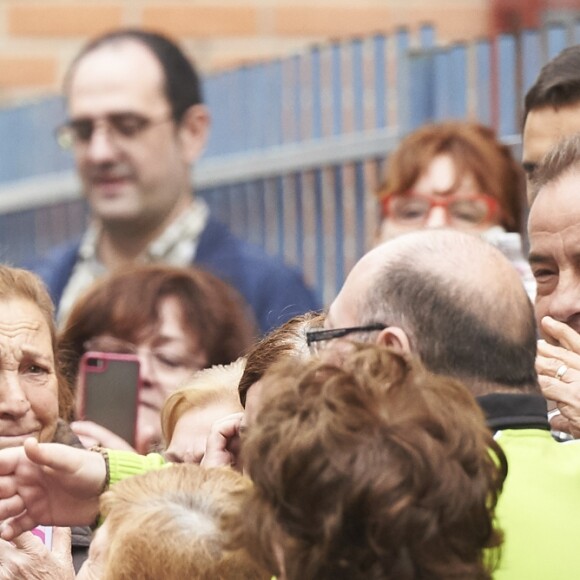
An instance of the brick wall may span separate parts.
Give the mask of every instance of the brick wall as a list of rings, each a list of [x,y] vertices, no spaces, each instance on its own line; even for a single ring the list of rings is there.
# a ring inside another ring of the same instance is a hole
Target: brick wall
[[[421,23],[430,22],[436,26],[438,39],[443,41],[466,40],[487,34],[489,27],[488,0],[318,0],[116,0],[0,0],[0,103],[57,91],[66,67],[86,39],[108,29],[121,26],[145,26],[163,31],[179,39],[204,71],[226,68],[252,61],[297,52],[313,42],[381,31],[390,32],[400,25],[416,29]]]

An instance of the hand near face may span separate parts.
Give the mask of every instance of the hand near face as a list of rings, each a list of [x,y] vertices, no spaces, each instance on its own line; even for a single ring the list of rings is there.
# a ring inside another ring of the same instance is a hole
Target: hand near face
[[[205,455],[200,464],[203,467],[211,467],[230,466],[241,472],[240,455],[240,427],[244,414],[243,412],[238,412],[217,421],[213,424],[207,440]]]
[[[536,360],[536,368],[542,393],[546,399],[554,401],[561,413],[560,417],[556,415],[551,421],[551,428],[569,433],[576,437],[580,437],[580,335],[567,325],[548,317],[544,317],[541,322],[542,332],[549,342],[542,340],[538,342],[538,354]]]
[[[30,532],[25,532],[17,537],[11,542],[0,540],[0,580],[11,580],[17,578],[21,580],[74,580],[75,576],[71,553],[71,535],[70,528],[54,528],[52,551],[45,547],[40,539],[35,536]]]
[[[98,513],[98,501],[106,475],[106,467],[104,459],[100,453],[83,450],[60,444],[40,444],[34,439],[30,438],[21,446],[0,451],[0,520],[4,520],[0,527],[0,536],[5,540],[11,540],[23,532],[31,529],[39,524],[48,525],[89,525],[94,521]]]
[[[94,446],[99,446],[111,449],[136,452],[134,448],[122,438],[104,427],[91,421],[77,421],[70,424],[71,428],[78,437],[85,448],[90,448]]]

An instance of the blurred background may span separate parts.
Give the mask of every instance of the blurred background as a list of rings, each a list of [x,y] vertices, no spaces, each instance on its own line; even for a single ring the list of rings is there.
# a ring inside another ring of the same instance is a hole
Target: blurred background
[[[64,71],[85,40],[106,30],[122,26],[141,26],[159,29],[179,39],[203,72],[217,71],[265,59],[285,56],[316,43],[381,32],[388,33],[402,26],[412,29],[429,22],[437,31],[438,40],[443,43],[471,40],[501,33],[542,26],[580,13],[580,3],[576,0],[397,0],[220,0],[175,0],[168,2],[152,0],[68,0],[0,0],[0,103],[7,104],[23,98],[57,92]]]
[[[0,0],[0,259],[17,265],[79,234],[85,228],[86,212],[75,177],[72,158],[57,148],[52,131],[65,117],[59,86],[68,65],[87,38],[120,26],[141,26],[162,31],[180,40],[203,74],[205,92],[213,117],[212,137],[205,155],[194,170],[196,193],[208,200],[214,213],[240,235],[300,266],[326,302],[333,295],[350,267],[369,246],[376,227],[377,202],[369,193],[381,179],[385,159],[403,135],[428,121],[456,118],[477,120],[492,126],[519,156],[522,98],[544,63],[567,46],[580,42],[580,0],[312,0],[182,1],[130,0],[106,1]]]

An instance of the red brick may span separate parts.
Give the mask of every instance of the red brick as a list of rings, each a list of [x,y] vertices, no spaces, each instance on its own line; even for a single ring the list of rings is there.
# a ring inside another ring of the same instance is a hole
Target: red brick
[[[57,64],[55,59],[51,58],[17,57],[5,56],[0,56],[0,70],[3,72],[0,76],[0,87],[5,88],[36,87],[52,85],[55,82],[57,73]]]
[[[326,7],[303,5],[283,6],[273,9],[274,23],[273,35],[286,36],[338,38],[360,35],[369,35],[375,32],[393,32],[398,26],[406,26],[415,30],[419,24],[430,23],[435,25],[438,37],[444,39],[469,39],[486,34],[489,30],[488,11],[472,5],[431,6],[426,3],[422,6],[412,8],[352,7],[330,6]]]
[[[170,34],[177,36],[202,37],[227,36],[251,36],[257,33],[257,17],[256,10],[252,7],[201,5],[175,5],[163,3],[158,5],[151,5],[144,7],[142,18],[143,26],[163,30]]]
[[[7,9],[7,26],[9,34],[15,36],[32,36],[36,37],[47,36],[63,37],[80,36],[92,36],[121,25],[123,9],[119,4],[99,3],[92,4],[84,3],[43,2],[36,3],[10,4]]]

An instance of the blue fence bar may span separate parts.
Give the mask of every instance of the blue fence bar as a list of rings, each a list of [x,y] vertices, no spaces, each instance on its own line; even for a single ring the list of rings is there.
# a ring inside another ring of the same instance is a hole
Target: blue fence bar
[[[434,63],[436,52],[440,49],[432,49],[428,50],[419,50],[409,55],[408,65],[409,69],[409,97],[410,109],[412,113],[410,121],[409,130],[413,130],[432,119],[436,118],[436,109],[435,102],[437,98],[436,93],[436,84],[437,72]]]
[[[363,43],[361,39],[355,39],[352,44],[351,70],[352,80],[353,110],[353,126],[355,131],[363,131],[365,127],[364,114],[364,97],[365,93],[364,70]]]
[[[375,128],[383,128],[387,126],[387,100],[388,96],[387,87],[387,43],[384,35],[378,35],[372,38],[373,44],[374,84],[375,108]]]
[[[516,68],[516,42],[514,37],[510,35],[501,35],[497,41],[497,48],[498,64],[497,68],[498,74],[499,113],[498,126],[498,131],[499,135],[504,136],[516,134],[518,131],[516,119],[517,103],[513,96],[519,93],[517,91]]]
[[[464,44],[456,44],[449,48],[449,76],[450,80],[448,93],[449,111],[449,117],[456,119],[462,119],[467,117],[468,106],[467,99],[468,82],[467,77],[467,63],[466,48]]]
[[[538,66],[542,61],[542,56],[541,39],[539,31],[535,30],[524,30],[521,37],[522,87],[522,91],[524,95],[534,83],[538,73]]]
[[[477,117],[480,122],[486,125],[492,125],[492,120],[491,61],[491,44],[487,39],[476,43],[475,47],[476,57],[476,105]]]
[[[580,42],[580,19],[575,19],[572,23],[572,37],[571,44],[579,44]]]
[[[408,104],[410,83],[409,82],[408,57],[410,47],[409,34],[407,30],[401,29],[395,33],[396,82],[397,94],[397,124],[400,132],[404,133],[408,131],[410,127],[410,113]]]
[[[568,44],[568,34],[565,25],[556,24],[558,25],[550,25],[547,29],[547,56],[546,60],[550,60],[565,48]]]

